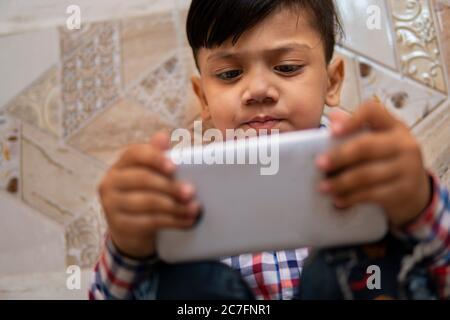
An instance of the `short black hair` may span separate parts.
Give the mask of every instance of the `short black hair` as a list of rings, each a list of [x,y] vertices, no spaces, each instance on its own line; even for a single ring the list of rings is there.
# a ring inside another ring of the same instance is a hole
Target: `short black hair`
[[[292,7],[305,10],[312,15],[311,24],[320,34],[324,47],[327,65],[331,60],[334,53],[334,47],[338,37],[344,34],[341,22],[335,5],[334,0],[192,0],[188,14],[186,28],[188,40],[193,52],[196,62],[199,48],[213,48],[221,45],[230,38],[234,45],[243,33],[255,26],[266,18],[278,9],[284,7]]]

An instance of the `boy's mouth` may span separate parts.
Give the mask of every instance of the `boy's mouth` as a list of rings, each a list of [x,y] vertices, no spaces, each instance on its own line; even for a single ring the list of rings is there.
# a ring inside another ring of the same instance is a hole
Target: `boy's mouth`
[[[248,125],[250,127],[257,130],[264,129],[271,130],[269,129],[273,129],[283,120],[269,116],[258,116],[253,118],[249,121],[245,122],[244,125]]]

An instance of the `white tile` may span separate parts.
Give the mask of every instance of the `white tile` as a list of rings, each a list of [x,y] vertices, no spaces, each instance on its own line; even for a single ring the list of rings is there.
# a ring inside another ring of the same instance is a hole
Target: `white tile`
[[[50,221],[46,218],[16,199],[0,191],[0,276],[24,273],[32,273],[54,271],[65,268],[66,259],[65,250],[64,229]]]
[[[360,58],[359,61],[365,69],[360,73],[360,80],[362,99],[365,100],[371,99],[376,95],[390,111],[411,127],[422,120],[442,102],[444,101],[445,96],[435,91],[387,69],[376,66],[372,64],[367,60]]]
[[[341,100],[340,107],[350,112],[355,111],[361,102],[361,98],[359,90],[359,76],[358,78],[359,70],[358,65],[355,56],[347,51],[337,47],[335,56],[343,59],[345,66],[345,76],[342,90],[341,95]]]
[[[0,73],[3,77],[0,87],[0,108],[1,108],[41,76],[59,61],[59,38],[56,29],[48,29],[40,31],[32,32],[23,34],[0,37]]]
[[[395,45],[391,31],[390,18],[386,4],[384,0],[336,0],[342,18],[346,36],[345,41],[342,43],[347,47],[393,69],[397,68],[396,67]],[[377,8],[379,15],[380,29],[369,28],[367,23],[373,15],[371,11],[367,11],[372,8]]]
[[[35,273],[22,274],[13,276],[0,276],[0,299],[3,300],[87,300],[89,287],[92,274],[90,270],[81,270],[80,285],[80,289],[69,290],[66,285],[68,275],[65,268],[55,272]]]

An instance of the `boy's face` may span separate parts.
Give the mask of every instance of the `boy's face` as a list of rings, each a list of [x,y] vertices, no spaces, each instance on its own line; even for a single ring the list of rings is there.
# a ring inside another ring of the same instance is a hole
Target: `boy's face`
[[[335,106],[339,104],[341,87],[344,74],[343,60],[336,59],[327,67],[324,48],[319,34],[308,22],[309,17],[304,11],[281,9],[241,36],[235,45],[229,40],[219,47],[211,49],[200,48],[197,58],[201,76],[192,79],[194,89],[202,104],[202,119],[211,120],[214,127],[225,133],[225,129],[278,129],[282,132],[315,128],[319,127],[324,105]]]

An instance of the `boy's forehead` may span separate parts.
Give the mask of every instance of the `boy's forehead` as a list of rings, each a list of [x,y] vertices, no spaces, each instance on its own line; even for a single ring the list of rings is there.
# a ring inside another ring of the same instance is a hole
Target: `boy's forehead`
[[[321,39],[320,35],[312,26],[309,20],[310,17],[305,11],[282,9],[272,14],[252,28],[248,30],[241,35],[236,43],[233,43],[233,39],[229,39],[219,46],[207,49],[202,47],[198,53],[200,60],[209,60],[219,58],[226,58],[231,55],[240,54],[246,54],[254,52],[258,53],[293,50],[308,53],[316,48]]]
[[[298,52],[309,53],[313,48],[308,44],[295,41],[281,41],[278,43],[273,43],[265,48],[259,48],[259,50],[253,47],[253,50],[245,50],[241,48],[237,48],[234,46],[222,46],[205,51],[206,55],[207,62],[216,60],[225,59],[258,53],[261,54],[274,54],[279,53],[279,54],[292,52],[293,51]]]

